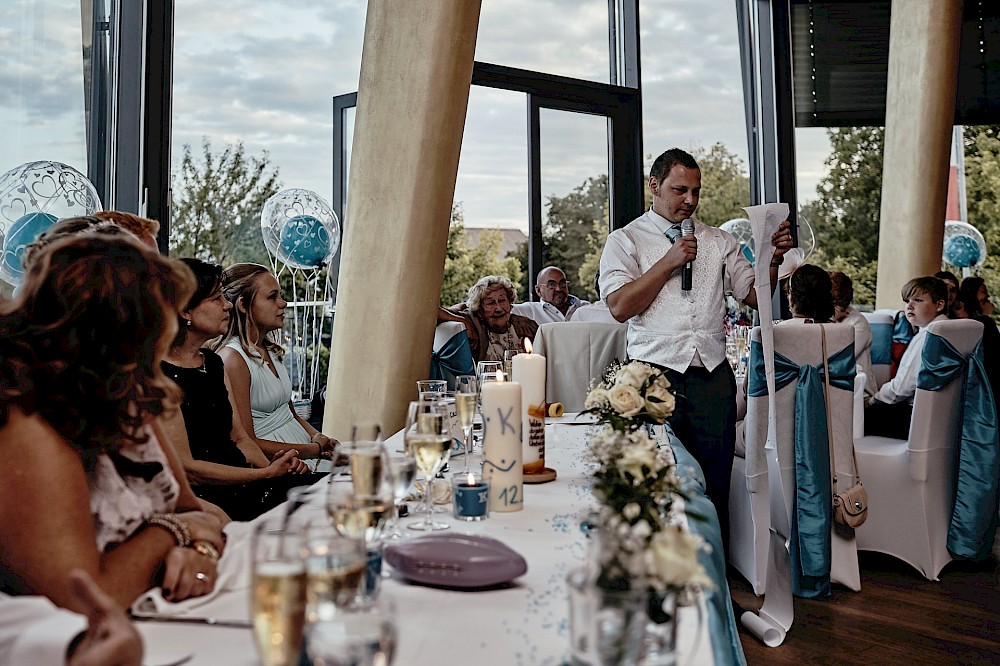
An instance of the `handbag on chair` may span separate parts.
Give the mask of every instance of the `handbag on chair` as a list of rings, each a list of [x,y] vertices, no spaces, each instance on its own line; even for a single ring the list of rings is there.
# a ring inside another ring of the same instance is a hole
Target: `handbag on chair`
[[[868,504],[867,493],[863,487],[852,442],[852,454],[854,460],[856,479],[856,484],[847,490],[837,493],[836,489],[837,479],[829,395],[830,386],[825,330],[820,323],[824,372],[824,399],[826,410],[828,441],[831,463],[833,498],[833,520],[839,525],[852,528],[856,528],[862,525],[867,518]]]

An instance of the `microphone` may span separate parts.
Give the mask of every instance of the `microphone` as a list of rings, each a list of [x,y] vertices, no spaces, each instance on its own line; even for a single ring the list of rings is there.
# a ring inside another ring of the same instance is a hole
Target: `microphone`
[[[681,289],[684,291],[690,291],[692,288],[693,262],[688,261],[682,268],[682,277]],[[681,237],[689,237],[694,235],[694,225],[692,219],[688,218],[682,221],[681,226]]]

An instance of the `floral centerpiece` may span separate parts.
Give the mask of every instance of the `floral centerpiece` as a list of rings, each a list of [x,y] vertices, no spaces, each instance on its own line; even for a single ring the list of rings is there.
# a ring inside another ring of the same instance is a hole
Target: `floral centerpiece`
[[[619,431],[632,431],[644,424],[662,424],[672,413],[675,407],[675,399],[670,390],[670,384],[663,372],[645,363],[634,361],[624,364],[615,361],[605,372],[603,380],[591,389],[585,401],[583,413],[593,414],[600,421]]]
[[[649,426],[663,424],[675,408],[674,396],[663,372],[647,364],[635,361],[626,364],[616,363],[609,367],[600,383],[592,387],[586,399],[584,413],[593,414],[603,426],[589,439],[590,457],[595,466],[592,488],[600,507],[589,517],[591,544],[587,567],[570,574],[573,655],[578,662],[626,664],[661,663],[649,655],[673,653],[673,610],[699,588],[713,585],[697,558],[704,542],[682,525],[676,500],[683,496],[672,449],[650,437]],[[589,599],[573,607],[576,599]]]

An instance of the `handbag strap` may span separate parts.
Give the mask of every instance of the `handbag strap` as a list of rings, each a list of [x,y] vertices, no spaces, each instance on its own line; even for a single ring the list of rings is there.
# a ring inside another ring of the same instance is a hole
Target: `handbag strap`
[[[828,444],[830,453],[833,494],[837,494],[836,487],[837,479],[837,475],[835,463],[835,449],[832,432],[832,424],[830,400],[830,376],[828,364],[825,328],[820,323],[821,335],[822,352],[824,371],[824,399],[826,411],[827,423]],[[851,451],[854,464],[856,484],[862,485],[860,474],[857,463],[856,454],[852,441]]]

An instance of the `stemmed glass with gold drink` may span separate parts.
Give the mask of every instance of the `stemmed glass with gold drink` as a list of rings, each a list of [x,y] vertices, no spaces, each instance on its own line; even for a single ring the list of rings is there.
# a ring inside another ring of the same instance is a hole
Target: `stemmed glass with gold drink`
[[[455,397],[457,413],[465,438],[465,460],[464,471],[469,472],[469,460],[472,454],[472,433],[478,401],[478,384],[475,376],[467,375],[457,376]]]
[[[285,521],[284,516],[275,516],[256,524],[251,540],[251,553],[252,571],[250,607],[255,641],[263,666],[293,666],[299,664],[305,619],[307,578],[302,552],[303,540],[303,526]]]
[[[415,459],[417,469],[424,477],[426,490],[424,494],[424,521],[409,525],[407,528],[422,531],[430,531],[448,529],[449,524],[433,520],[432,485],[436,475],[449,460],[452,440],[446,426],[446,408],[439,400],[412,403],[404,438],[406,452]]]
[[[331,619],[338,611],[354,603],[363,595],[367,562],[366,548],[362,539],[343,536],[325,521],[312,520],[305,526],[303,552],[307,577],[307,598],[306,613],[307,631],[318,622]]]

